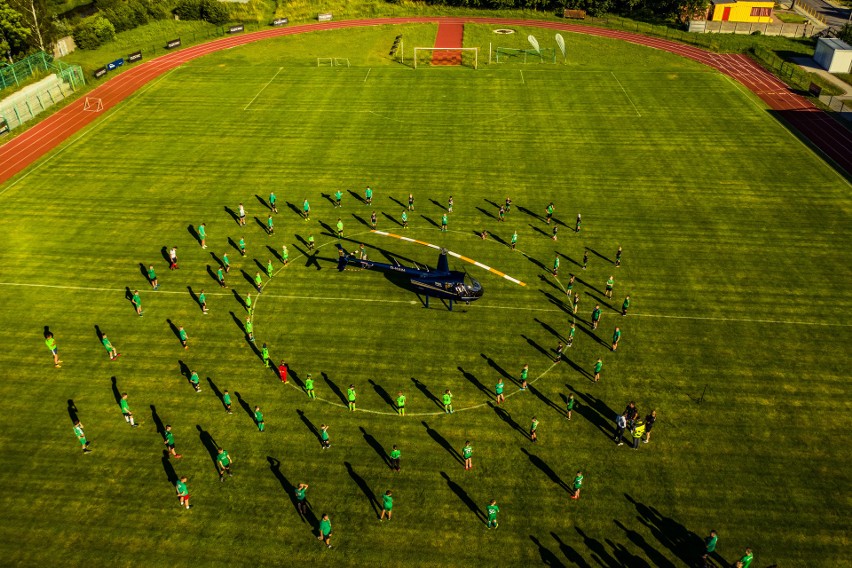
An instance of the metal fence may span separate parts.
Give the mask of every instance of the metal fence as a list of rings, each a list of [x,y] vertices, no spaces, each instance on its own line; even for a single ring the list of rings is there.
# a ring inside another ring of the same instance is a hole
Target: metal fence
[[[713,33],[752,34],[758,32],[762,35],[774,36],[797,37],[810,37],[816,33],[816,28],[811,24],[778,24],[739,22],[705,21],[703,28],[703,33]]]
[[[844,100],[835,96],[825,95],[821,95],[817,98],[831,110],[838,113],[840,117],[848,121],[852,121],[852,101],[848,100]]]
[[[63,69],[38,82],[28,86],[0,101],[0,123],[5,122],[7,128],[11,130],[32,119],[43,111],[65,99],[85,84],[82,69],[78,66],[69,66],[65,65]]]

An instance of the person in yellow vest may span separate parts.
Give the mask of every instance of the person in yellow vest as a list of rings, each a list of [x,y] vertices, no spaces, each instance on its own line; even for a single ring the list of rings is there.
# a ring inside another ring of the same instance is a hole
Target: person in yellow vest
[[[640,420],[635,423],[632,433],[633,437],[633,449],[638,451],[640,440],[644,436],[646,427],[644,421]]]

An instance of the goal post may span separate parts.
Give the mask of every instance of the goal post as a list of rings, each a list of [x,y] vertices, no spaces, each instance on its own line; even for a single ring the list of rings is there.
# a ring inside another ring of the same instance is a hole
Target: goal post
[[[425,65],[434,66],[455,65],[470,66],[478,70],[478,57],[479,47],[446,48],[426,47],[415,47],[413,52],[414,58],[414,68]]]
[[[86,97],[84,103],[83,111],[98,112],[103,111],[103,103],[101,98]]]

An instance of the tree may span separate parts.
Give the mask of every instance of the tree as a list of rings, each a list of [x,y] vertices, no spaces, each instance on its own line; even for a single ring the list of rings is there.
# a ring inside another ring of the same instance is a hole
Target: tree
[[[27,43],[32,31],[26,27],[22,14],[10,6],[6,0],[0,0],[0,54],[6,57],[11,61],[11,55],[26,51]]]
[[[53,41],[55,34],[55,30],[50,12],[47,7],[45,0],[7,0],[10,6],[22,14],[24,25],[32,32],[29,42],[30,45],[44,51],[48,51],[49,44]]]

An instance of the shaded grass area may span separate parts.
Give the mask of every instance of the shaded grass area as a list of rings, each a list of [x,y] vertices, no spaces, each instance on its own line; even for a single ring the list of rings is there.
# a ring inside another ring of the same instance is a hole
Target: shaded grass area
[[[187,64],[89,130],[86,137],[2,192],[1,200],[16,217],[0,247],[0,332],[5,446],[15,448],[15,461],[0,471],[0,482],[9,489],[1,548],[11,563],[47,564],[60,553],[71,564],[215,565],[225,549],[240,550],[236,564],[262,565],[285,552],[288,561],[359,565],[386,561],[390,546],[398,564],[488,563],[498,548],[503,565],[550,564],[679,566],[691,562],[710,528],[720,531],[720,556],[730,562],[751,545],[762,565],[785,562],[832,566],[845,557],[848,505],[836,490],[851,483],[840,432],[848,411],[849,270],[849,186],[728,80],[696,64],[639,46],[571,36],[569,65],[512,67],[414,70],[383,60],[396,28],[361,35],[319,34],[235,49]],[[446,247],[526,282],[524,288],[454,259],[486,286],[482,300],[451,312],[434,300],[429,309],[399,282],[376,272],[336,271],[337,243],[326,228],[343,219],[348,251],[364,243],[370,259],[434,265],[437,251],[369,233],[366,221],[375,209],[381,230],[403,231],[395,223],[410,192],[416,197],[408,236]],[[613,417],[631,400],[660,416],[651,441],[635,452],[611,443]],[[292,369],[288,386],[263,366],[256,352],[263,343]],[[218,482],[210,447],[223,446],[235,458],[233,479]],[[330,513],[337,551],[320,547],[311,520]],[[195,508],[179,510],[170,480],[187,475]],[[308,482],[312,515],[297,515],[288,491]],[[171,423],[181,461],[162,458],[161,425]],[[380,525],[375,505],[388,488],[395,492],[394,520]],[[270,190],[279,197],[274,236],[267,235],[252,218],[266,219]],[[64,367],[54,370],[42,340],[45,325],[56,335]],[[141,427],[132,430],[121,417],[114,392],[126,392]],[[94,453],[82,456],[70,429],[74,416],[84,423]],[[500,504],[500,532],[486,531],[481,515],[492,497]],[[276,272],[259,297],[249,281],[271,258]],[[323,55],[349,57],[355,68],[315,68],[310,59]],[[563,289],[573,271],[582,303],[574,320]],[[577,339],[558,366],[551,359],[573,320]],[[246,340],[243,298],[253,293],[255,345]],[[498,414],[487,405],[502,375],[509,398]],[[566,489],[579,469],[587,475],[582,499],[572,502]],[[397,444],[402,452],[402,472],[394,474],[381,454]],[[231,264],[224,290],[210,277],[227,251]],[[474,446],[474,470],[465,472],[457,460],[466,439]],[[557,242],[541,218],[550,200],[556,205]],[[407,417],[397,417],[388,403],[400,390],[407,395]],[[446,234],[436,228],[450,194],[456,202]],[[123,357],[112,363],[95,332],[106,333]],[[171,273],[160,250],[177,245],[180,269]],[[350,383],[358,391],[358,412],[348,413],[342,400]],[[457,413],[447,416],[435,401],[450,388]],[[528,363],[533,389],[519,393],[514,380]],[[139,265],[155,265],[161,290],[153,292]],[[541,421],[535,446],[521,435],[534,415]],[[434,39],[434,26],[405,30],[417,42]],[[127,288],[142,292],[142,319],[125,298]],[[188,228],[206,224],[208,249],[202,250]],[[298,388],[311,373],[319,400],[312,401]],[[167,320],[189,334],[189,351],[179,346]],[[327,423],[333,447],[321,451],[316,433]],[[605,310],[598,331],[587,324],[595,303]],[[505,224],[494,219],[507,195],[514,201]],[[560,412],[572,392],[578,403],[570,423]],[[601,383],[593,384],[588,374],[599,357],[604,361]],[[368,184],[375,190],[372,209],[356,199]],[[490,31],[471,26],[465,43],[482,41]],[[615,325],[625,333],[617,352],[608,351]],[[266,431],[260,434],[254,422],[255,405],[265,413]],[[248,213],[245,228],[230,214],[242,202]],[[617,283],[612,301],[601,293],[610,274]],[[626,293],[634,300],[627,318],[617,314]],[[219,398],[226,388],[234,398],[230,416]],[[311,222],[297,215],[306,197],[311,203]],[[210,313],[202,315],[196,299],[204,288]],[[290,249],[288,267],[274,257],[284,244]],[[200,394],[186,380],[192,369],[200,375]],[[557,279],[548,272],[556,254],[563,261]],[[322,196],[344,192],[341,210]],[[516,229],[520,237],[515,254],[505,245]],[[625,248],[622,267],[613,264],[617,246]],[[577,212],[584,218],[580,234],[572,232]],[[244,236],[246,258],[232,248]]]

